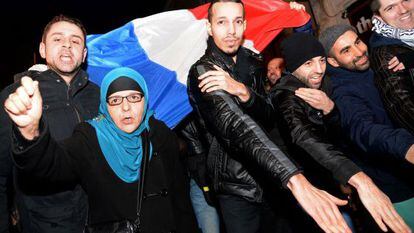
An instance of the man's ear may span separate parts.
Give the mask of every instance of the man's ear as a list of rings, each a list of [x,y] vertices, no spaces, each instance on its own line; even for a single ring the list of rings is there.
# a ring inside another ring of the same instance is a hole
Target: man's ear
[[[339,67],[340,66],[336,59],[331,57],[329,57],[328,56],[327,61],[331,66],[335,67]]]
[[[39,52],[40,56],[44,59],[46,58],[45,49],[46,49],[45,46],[44,42],[40,42],[39,47]]]
[[[211,36],[212,36],[212,31],[211,24],[208,20],[206,23],[207,29],[208,34]]]

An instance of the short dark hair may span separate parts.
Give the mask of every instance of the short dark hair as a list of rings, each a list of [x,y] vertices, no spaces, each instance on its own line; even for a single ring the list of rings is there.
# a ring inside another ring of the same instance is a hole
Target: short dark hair
[[[370,7],[372,12],[375,14],[379,15],[379,10],[381,6],[381,5],[379,0],[371,0]]]
[[[222,2],[231,2],[238,3],[242,4],[243,10],[243,19],[245,16],[245,10],[243,2],[240,0],[212,0],[210,6],[209,4],[208,13],[208,20],[211,24],[212,14],[212,7],[215,3]]]
[[[54,17],[48,22],[43,31],[42,37],[42,41],[44,42],[46,38],[46,36],[50,29],[53,24],[60,22],[67,22],[75,25],[80,28],[83,34],[85,42],[86,44],[86,34],[87,36],[86,30],[84,26],[80,20],[75,18],[61,14]]]

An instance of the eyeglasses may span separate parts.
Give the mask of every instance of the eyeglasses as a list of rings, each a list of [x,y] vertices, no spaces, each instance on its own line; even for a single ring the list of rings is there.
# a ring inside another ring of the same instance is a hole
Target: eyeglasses
[[[142,101],[142,99],[144,96],[144,94],[140,93],[135,93],[124,97],[122,96],[112,96],[107,98],[107,102],[110,106],[114,106],[122,104],[124,98],[126,98],[129,103],[136,103]]]

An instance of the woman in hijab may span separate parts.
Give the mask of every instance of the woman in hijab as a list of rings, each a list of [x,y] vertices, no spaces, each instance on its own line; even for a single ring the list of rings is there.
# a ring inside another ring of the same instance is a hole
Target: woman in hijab
[[[51,138],[46,121],[41,121],[42,109],[42,102],[37,82],[25,77],[22,81],[23,91],[15,92],[13,97],[6,100],[5,107],[16,126],[14,132],[14,161],[20,171],[51,180],[55,182],[79,182],[88,195],[89,205],[89,232],[121,232],[121,228],[130,228],[132,232],[139,232],[133,228],[139,227],[140,232],[197,232],[195,219],[189,199],[189,194],[178,158],[178,143],[175,134],[161,122],[152,117],[152,113],[148,108],[148,92],[146,84],[142,76],[134,70],[123,67],[110,71],[103,80],[101,86],[99,116],[91,121],[79,124],[70,138],[58,143]]]

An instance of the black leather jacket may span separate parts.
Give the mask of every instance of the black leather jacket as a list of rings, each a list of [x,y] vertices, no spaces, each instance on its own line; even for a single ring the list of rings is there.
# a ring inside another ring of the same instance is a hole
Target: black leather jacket
[[[205,55],[191,67],[188,80],[188,90],[191,104],[196,112],[201,126],[199,130],[210,135],[205,138],[210,138],[207,160],[207,168],[212,180],[215,191],[220,194],[231,194],[240,196],[251,202],[261,202],[263,193],[262,189],[257,182],[258,177],[265,175],[273,180],[281,180],[285,186],[290,177],[298,172],[298,169],[285,154],[278,149],[268,138],[266,134],[256,122],[266,125],[267,121],[274,111],[270,102],[260,94],[264,92],[262,82],[263,68],[261,58],[254,53],[244,48],[240,48],[237,54],[237,65],[233,62],[232,58],[218,49],[210,38]],[[250,89],[251,97],[247,103],[242,103],[235,97],[224,91],[215,91],[211,93],[201,93],[198,86],[199,82],[197,78],[203,73],[210,70],[214,70],[213,64],[219,66],[238,81],[242,82]]]
[[[390,59],[396,55],[414,51],[414,49],[398,40],[384,37],[374,33],[370,41],[371,48],[370,53],[371,68],[375,71],[375,82],[384,104],[384,106],[391,118],[399,127],[405,128],[413,134],[414,134],[414,69],[407,69],[396,72],[388,69],[388,63]]]
[[[282,134],[288,135],[286,142],[290,143],[295,147],[302,149],[294,151],[297,153],[290,153],[304,168],[305,175],[312,174],[311,178],[312,183],[320,184],[325,186],[332,183],[331,176],[341,183],[345,185],[352,176],[362,170],[343,154],[343,152],[328,133],[328,125],[336,125],[337,116],[334,110],[325,117],[321,111],[312,107],[303,100],[295,95],[295,90],[302,87],[306,87],[306,85],[292,75],[288,75],[283,77],[277,85],[272,93],[272,101],[278,109],[280,113],[280,117],[284,120],[281,125],[282,127]],[[325,171],[329,171],[326,177],[320,177]],[[324,180],[320,182],[317,181]]]

